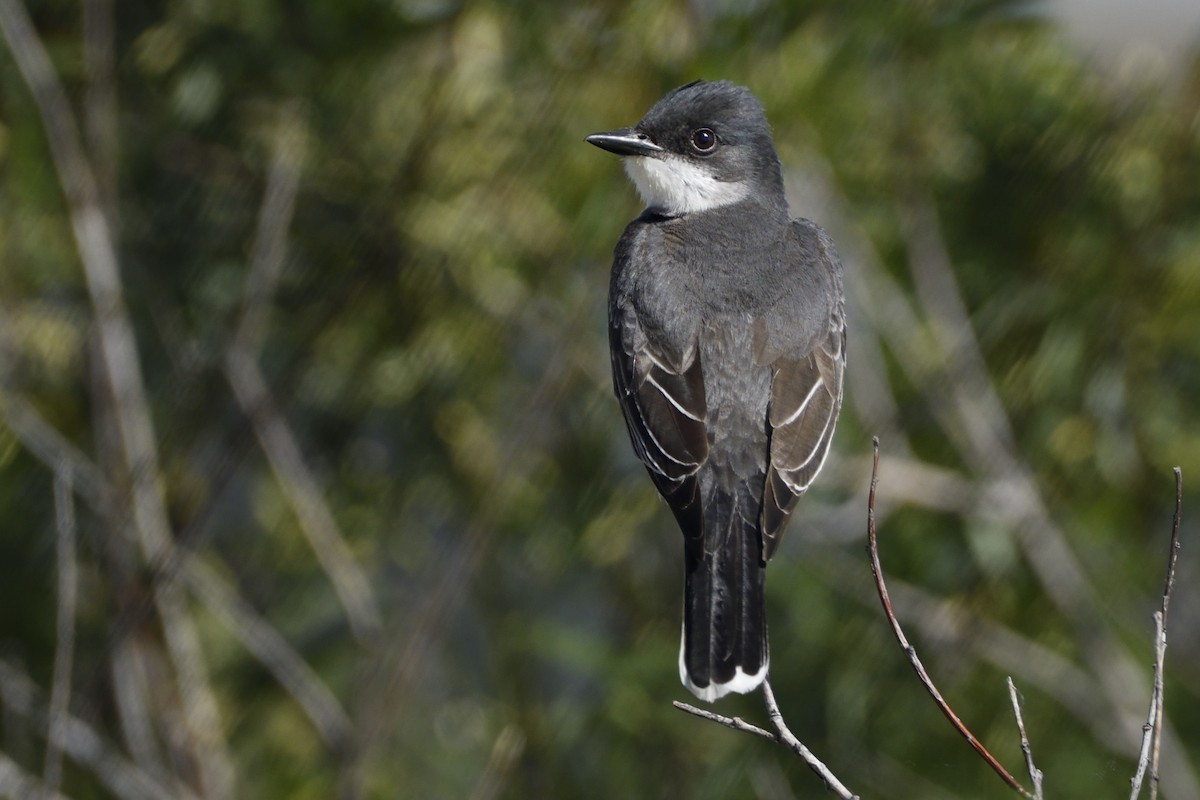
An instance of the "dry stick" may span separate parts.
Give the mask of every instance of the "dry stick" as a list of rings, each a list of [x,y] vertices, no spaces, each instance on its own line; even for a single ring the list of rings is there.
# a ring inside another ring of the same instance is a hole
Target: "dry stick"
[[[1016,688],[1011,676],[1007,676],[1006,682],[1020,739],[1021,748],[1025,759],[1027,770],[1034,787],[1033,795],[1035,800],[1043,800],[1043,773],[1035,765],[1032,754],[1032,749],[1029,742],[1023,720],[1020,702]]]
[[[251,420],[257,438],[313,552],[333,586],[356,638],[365,644],[376,639],[382,627],[381,616],[369,580],[353,556],[324,497],[323,489],[304,459],[300,445],[274,401],[257,359],[266,330],[271,300],[286,259],[289,228],[293,217],[300,176],[300,122],[297,112],[290,108],[284,110],[256,231],[251,262],[246,281],[243,308],[227,353],[225,373],[243,413]]]
[[[876,436],[873,440],[873,467],[868,502],[868,551],[870,556],[872,572],[883,609],[895,636],[917,676],[938,707],[956,730],[988,764],[1005,783],[1023,796],[1032,799],[1033,795],[1020,784],[979,741],[959,718],[942,696],[927,673],[914,648],[908,641],[893,610],[884,580],[878,553],[874,507],[878,474],[879,442]]]
[[[1147,719],[1143,726],[1143,735],[1136,770],[1131,782],[1130,800],[1136,800],[1140,795],[1146,772],[1150,762],[1154,742],[1157,737],[1156,720],[1160,687],[1156,655],[1156,670]],[[1157,643],[1162,641],[1163,629],[1163,621],[1161,611],[1156,611],[1153,616],[1155,627],[1156,654],[1158,649]]]
[[[70,103],[24,6],[17,0],[0,0],[0,28],[38,109],[56,170],[67,201],[68,211],[94,313],[107,382],[115,400],[114,407],[123,458],[132,482],[134,520],[145,562],[155,566],[168,552],[173,542],[164,497],[158,488],[159,470],[155,436],[144,385],[134,330],[125,307],[118,259],[112,233],[104,215],[95,176],[81,145],[78,127]],[[205,794],[214,797],[232,797],[234,780],[232,763],[222,735],[217,701],[209,681],[203,650],[180,589],[169,584],[155,583],[153,595],[176,676],[184,717],[180,732],[187,737]]]
[[[234,591],[230,583],[198,557],[192,556],[185,565],[184,578],[192,592],[213,614],[231,630],[249,652],[272,673],[283,689],[290,694],[310,718],[321,737],[332,751],[340,751],[348,746],[353,736],[352,723],[334,694],[315,672],[291,646],[279,631],[255,612],[251,606]]]
[[[54,500],[56,520],[57,602],[56,643],[49,709],[49,730],[45,755],[43,779],[46,793],[56,793],[61,782],[62,772],[62,750],[58,745],[69,712],[75,639],[75,620],[77,604],[78,571],[76,559],[76,528],[72,487],[72,478],[69,468],[64,467],[56,473],[54,485]]]
[[[752,734],[784,745],[803,760],[806,765],[822,779],[828,789],[843,800],[859,800],[858,796],[849,791],[822,761],[818,759],[787,727],[777,703],[768,679],[763,681],[762,690],[767,711],[776,730],[775,734],[736,717],[726,717],[676,701],[672,702],[676,708],[698,717],[721,724],[734,730]]]
[[[1131,783],[1130,800],[1135,800],[1140,794],[1144,777],[1148,767],[1150,775],[1150,799],[1155,800],[1158,788],[1160,747],[1163,730],[1163,676],[1167,641],[1166,634],[1167,613],[1174,584],[1178,552],[1180,548],[1179,537],[1182,503],[1182,475],[1180,467],[1174,467],[1176,498],[1169,548],[1168,560],[1160,609],[1154,613],[1155,631],[1155,659],[1153,688],[1147,722],[1143,727],[1143,735],[1137,768]]]
[[[1155,687],[1157,698],[1155,716],[1155,736],[1150,768],[1150,799],[1156,800],[1159,781],[1159,763],[1161,740],[1163,732],[1164,699],[1163,680],[1167,639],[1167,621],[1169,605],[1174,585],[1177,557],[1180,547],[1179,538],[1182,504],[1182,473],[1180,467],[1174,467],[1176,490],[1176,505],[1173,517],[1167,569],[1161,606],[1161,626],[1156,643]]]
[[[234,346],[227,354],[225,372],[240,407],[251,420],[256,436],[282,490],[297,518],[301,530],[333,586],[356,638],[363,643],[374,642],[382,628],[381,617],[368,579],[355,560],[324,497],[324,490],[306,462],[299,442],[274,402],[264,376],[255,358],[240,347]]]
[[[526,741],[525,736],[517,726],[510,724],[505,726],[497,737],[492,749],[488,764],[473,789],[468,800],[494,800],[502,795],[509,775],[524,752]]]
[[[169,560],[179,562],[178,572],[196,597],[214,616],[228,627],[247,649],[299,703],[329,746],[334,749],[343,746],[352,732],[348,716],[328,687],[279,632],[257,613],[239,594],[231,582],[188,550],[175,546]],[[21,397],[6,395],[0,389],[0,419],[14,431],[21,442],[33,455],[49,467],[60,464],[74,475],[84,475],[88,480],[73,482],[73,488],[82,500],[100,514],[103,502],[113,491],[98,468],[52,427]]]
[[[25,798],[37,798],[37,800],[66,800],[65,796],[59,793],[56,788],[52,788],[24,771],[17,762],[4,753],[0,751],[0,797]]]
[[[89,156],[95,172],[102,204],[110,225],[118,226],[118,163],[119,137],[115,71],[115,49],[114,0],[84,0],[82,9],[84,70],[85,80],[82,107],[83,128]]]
[[[0,658],[0,703],[21,717],[32,722],[35,728],[47,735],[56,734],[55,744],[76,763],[87,767],[114,797],[124,800],[198,800],[197,795],[182,785],[176,784],[168,786],[127,758],[109,744],[105,738],[87,723],[76,717],[68,716],[63,725],[54,730],[51,726],[41,691],[26,674]]]

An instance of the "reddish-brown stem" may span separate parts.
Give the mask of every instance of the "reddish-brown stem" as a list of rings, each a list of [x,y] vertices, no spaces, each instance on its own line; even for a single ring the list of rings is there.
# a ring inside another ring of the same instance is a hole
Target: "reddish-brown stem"
[[[873,462],[868,504],[868,548],[874,580],[884,612],[895,636],[917,676],[938,707],[955,729],[1006,784],[1026,798],[1033,798],[1032,794],[1021,785],[970,731],[953,710],[935,686],[919,658],[914,647],[909,643],[893,610],[882,572],[878,551],[875,518],[875,499],[878,476],[879,444],[877,436],[873,441]]]

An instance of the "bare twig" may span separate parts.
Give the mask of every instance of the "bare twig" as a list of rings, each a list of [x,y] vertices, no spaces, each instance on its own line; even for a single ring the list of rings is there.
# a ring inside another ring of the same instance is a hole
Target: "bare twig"
[[[729,717],[721,715],[678,701],[673,701],[673,706],[680,710],[703,719],[708,720],[732,729],[750,734],[773,741],[778,742],[780,737],[776,734],[747,722],[739,717]]]
[[[0,27],[38,109],[55,167],[67,200],[69,216],[96,319],[99,343],[109,387],[115,400],[114,407],[121,447],[133,488],[133,516],[145,562],[154,566],[170,550],[171,530],[164,499],[158,486],[159,470],[155,437],[145,390],[133,327],[126,310],[118,259],[111,230],[105,216],[94,172],[83,150],[75,117],[64,89],[23,5],[17,0],[0,0]],[[204,794],[225,798],[233,794],[233,768],[221,733],[217,701],[211,687],[198,635],[180,592],[171,583],[155,583],[154,599],[176,675],[185,718],[178,732],[189,742]]]
[[[1019,696],[1011,675],[1006,680],[1015,719],[1019,734],[1021,747],[1025,760],[1027,770],[1034,788],[1033,793],[1034,800],[1043,800],[1043,773],[1035,765],[1032,753],[1032,749],[1029,742],[1024,724]]]
[[[185,579],[192,592],[227,626],[231,629],[247,650],[269,669],[279,683],[303,708],[330,749],[337,753],[349,746],[353,733],[349,717],[331,691],[276,629],[259,616],[233,589],[230,583],[194,555],[189,560],[185,569]]]
[[[675,707],[695,716],[712,721],[738,731],[745,732],[783,744],[804,761],[807,766],[822,779],[828,789],[842,800],[859,800],[857,795],[848,790],[823,762],[818,759],[787,727],[777,703],[769,680],[763,680],[762,692],[769,717],[777,731],[773,733],[746,722],[738,717],[727,717],[709,712],[678,701],[672,703]]]
[[[33,776],[24,771],[17,762],[0,750],[0,797],[17,798],[35,798],[39,800],[66,800],[65,796],[59,793],[57,789],[39,781]]]
[[[198,800],[195,794],[181,785],[167,786],[129,761],[104,740],[96,730],[76,717],[68,716],[63,725],[54,729],[55,744],[74,761],[87,767],[113,795],[124,800]],[[0,660],[0,699],[7,708],[31,722],[46,736],[52,733],[47,711],[39,689],[25,674],[4,660]]]
[[[524,751],[526,740],[520,728],[510,723],[502,729],[493,746],[487,766],[474,787],[469,800],[494,800],[502,795],[506,781],[513,767],[518,761]]]
[[[1163,719],[1165,650],[1167,645],[1166,625],[1171,596],[1173,592],[1178,552],[1182,505],[1182,473],[1179,467],[1174,468],[1176,496],[1163,593],[1159,610],[1153,615],[1155,626],[1155,658],[1153,687],[1147,721],[1143,728],[1143,736],[1136,771],[1131,783],[1130,800],[1135,800],[1140,795],[1144,778],[1148,768],[1150,779],[1149,800],[1155,800],[1158,792],[1160,751],[1164,725]]]
[[[51,693],[49,704],[49,731],[45,757],[43,780],[46,792],[57,792],[62,777],[62,752],[58,744],[69,713],[75,641],[75,621],[77,602],[76,528],[71,473],[65,468],[56,473],[54,485],[54,500],[56,516],[57,592],[57,604],[56,643]]]
[[[320,564],[332,583],[356,637],[364,644],[375,641],[381,629],[381,617],[368,579],[355,560],[323,495],[322,487],[306,463],[298,441],[273,401],[261,370],[256,360],[242,349],[235,347],[226,356],[226,374],[241,408],[251,419],[257,438],[286,497],[294,510],[300,526]]]
[[[101,200],[109,225],[116,227],[118,223],[118,124],[115,69],[114,0],[86,0],[83,4],[83,49],[86,80],[82,108],[86,143],[91,162],[94,166]]]
[[[253,425],[255,434],[314,554],[335,589],[355,636],[363,643],[375,641],[381,629],[381,616],[369,581],[354,558],[326,501],[322,488],[305,461],[299,443],[273,399],[257,359],[266,330],[270,302],[286,260],[289,227],[293,217],[300,176],[301,124],[295,111],[290,108],[283,112],[258,222],[240,317],[226,355],[226,374],[241,409]]]
[[[1182,508],[1182,473],[1180,467],[1174,467],[1176,494],[1176,501],[1172,524],[1167,567],[1161,606],[1161,630],[1157,631],[1155,673],[1155,691],[1156,695],[1155,716],[1155,735],[1150,767],[1150,799],[1156,800],[1159,786],[1159,764],[1161,743],[1164,730],[1164,685],[1165,652],[1167,644],[1167,625],[1169,605],[1174,586],[1177,558],[1180,547],[1179,536]]]
[[[910,665],[940,710],[956,730],[1005,783],[1024,797],[1033,798],[1032,794],[1019,783],[971,732],[959,718],[935,686],[919,658],[914,647],[909,643],[893,610],[883,576],[878,551],[874,509],[878,472],[879,443],[877,436],[873,441],[873,463],[868,505],[868,548],[875,585],[885,614],[896,638],[905,653]]]
[[[281,111],[263,199],[259,214],[243,296],[243,304],[234,336],[234,346],[243,348],[250,355],[258,355],[266,331],[267,319],[277,283],[286,263],[289,227],[292,223],[300,181],[303,143],[303,118],[293,105],[287,105]]]
[[[168,780],[158,740],[154,731],[154,723],[149,701],[152,683],[146,663],[152,656],[150,647],[137,636],[120,636],[111,644],[110,667],[114,702],[119,721],[121,735],[130,756],[138,766],[159,779]]]
[[[1157,658],[1158,644],[1163,638],[1163,620],[1161,609],[1154,613],[1156,652],[1156,670],[1147,719],[1142,728],[1143,734],[1135,773],[1131,780],[1130,800],[1137,800],[1141,793],[1146,773],[1151,761],[1155,743],[1158,738],[1158,730],[1156,724],[1159,711],[1159,703],[1161,683],[1157,668]]]
[[[72,476],[72,489],[89,507],[99,510],[110,500],[108,493],[111,489],[100,469],[54,427],[24,398],[0,386],[0,418],[30,452],[51,471],[68,470]]]
[[[334,749],[345,745],[351,733],[348,716],[332,693],[281,634],[244,601],[230,582],[188,550],[174,546],[167,561],[178,562],[182,577],[198,600],[233,632],[253,656],[269,670],[284,689],[291,693],[308,715],[324,740]],[[94,464],[53,429],[32,407],[16,396],[7,396],[0,392],[0,418],[10,425],[23,445],[49,467],[61,463],[90,477],[91,481],[86,487],[73,486],[83,500],[99,513],[104,499],[112,495],[112,490]],[[139,694],[127,687],[127,682],[144,678],[135,662],[136,654],[119,644],[114,653],[114,679],[120,692]],[[148,732],[134,738],[147,744],[144,767],[158,760],[149,757],[154,737]]]

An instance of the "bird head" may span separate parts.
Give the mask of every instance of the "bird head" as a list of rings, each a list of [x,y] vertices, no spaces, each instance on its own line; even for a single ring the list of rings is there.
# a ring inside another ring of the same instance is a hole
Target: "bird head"
[[[753,199],[763,202],[783,199],[781,171],[762,106],[748,89],[725,82],[693,81],[666,94],[634,127],[589,135],[587,142],[623,157],[627,172],[649,208],[669,216],[706,211]]]

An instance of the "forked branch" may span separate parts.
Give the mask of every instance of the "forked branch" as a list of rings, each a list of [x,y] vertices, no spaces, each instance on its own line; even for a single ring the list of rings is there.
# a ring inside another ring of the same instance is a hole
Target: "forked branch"
[[[787,727],[777,703],[769,680],[763,680],[762,691],[768,714],[776,730],[772,732],[746,722],[739,717],[726,717],[677,701],[672,704],[677,708],[698,717],[712,721],[738,731],[748,733],[777,742],[785,746],[802,759],[807,766],[822,779],[828,790],[842,800],[859,800],[858,796],[852,793]]]
[[[873,454],[872,473],[868,501],[868,548],[874,580],[884,612],[896,638],[921,683],[954,728],[1006,784],[1023,796],[1032,800],[1036,796],[1023,787],[972,733],[956,714],[937,688],[923,665],[914,648],[907,639],[892,607],[883,575],[878,552],[875,518],[875,499],[878,476],[879,442],[877,436],[873,440]]]

